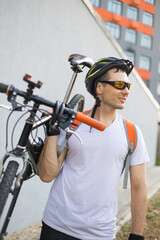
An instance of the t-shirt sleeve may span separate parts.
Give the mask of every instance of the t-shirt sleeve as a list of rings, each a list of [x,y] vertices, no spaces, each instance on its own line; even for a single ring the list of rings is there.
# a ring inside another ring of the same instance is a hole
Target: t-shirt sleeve
[[[150,160],[146,146],[142,133],[139,127],[137,126],[135,126],[137,131],[137,144],[135,149],[131,157],[130,165],[133,166],[133,165],[137,165],[148,162],[149,160],[150,162]]]
[[[66,137],[66,132],[65,131],[61,129],[59,137],[57,143],[58,146],[61,146]],[[67,146],[66,145],[66,147],[67,147]]]

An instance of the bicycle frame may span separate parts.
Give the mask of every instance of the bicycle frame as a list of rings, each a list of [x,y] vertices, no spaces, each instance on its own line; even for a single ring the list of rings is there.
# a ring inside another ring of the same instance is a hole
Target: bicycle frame
[[[25,180],[27,172],[27,167],[29,166],[28,153],[32,165],[34,169],[35,174],[38,174],[38,170],[35,162],[30,153],[30,147],[28,143],[30,134],[32,130],[39,127],[51,118],[51,116],[47,116],[40,120],[36,121],[36,114],[39,109],[39,105],[44,105],[55,110],[56,104],[33,94],[33,89],[36,87],[41,88],[41,82],[34,83],[29,75],[25,75],[24,79],[22,79],[28,83],[28,88],[26,92],[18,90],[11,85],[11,86],[0,83],[0,92],[7,93],[8,97],[8,101],[10,101],[12,105],[12,108],[8,107],[9,111],[13,108],[17,110],[23,110],[17,104],[15,99],[17,95],[18,95],[24,98],[24,105],[26,105],[29,101],[33,101],[33,106],[31,110],[28,118],[27,118],[21,134],[18,142],[17,147],[6,153],[0,160],[0,175],[1,175],[4,164],[9,157],[23,158],[23,166],[16,179],[14,191],[11,192],[13,196],[6,216],[0,234],[0,240],[3,240],[6,234],[7,236],[6,231],[19,194],[21,188],[24,180]],[[93,119],[92,120],[88,117],[82,114],[76,112],[64,106],[67,104],[70,95],[77,76],[77,72],[81,72],[79,65],[87,66],[91,67],[87,61],[87,64],[84,60],[84,56],[78,55],[78,56],[73,54],[69,57],[74,73],[61,106],[63,107],[63,112],[68,114],[70,117],[70,123],[72,123],[76,117],[78,120],[96,128],[102,130],[106,127]],[[5,107],[2,104],[1,107]],[[80,58],[77,57],[81,56]]]

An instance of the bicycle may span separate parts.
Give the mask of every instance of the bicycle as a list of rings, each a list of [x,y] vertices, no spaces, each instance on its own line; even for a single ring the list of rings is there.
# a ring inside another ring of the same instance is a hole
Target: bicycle
[[[65,123],[60,127],[65,130],[69,134],[74,134],[81,140],[77,134],[69,128],[75,119],[96,128],[101,131],[104,130],[105,126],[99,122],[81,113],[84,105],[84,98],[82,94],[77,94],[69,101],[68,101],[73,87],[78,73],[82,72],[82,68],[86,66],[90,68],[93,63],[92,59],[78,54],[73,54],[67,59],[70,62],[71,68],[74,72],[64,98],[63,102],[56,101],[55,103],[33,94],[34,88],[41,88],[42,84],[40,81],[36,82],[32,81],[31,76],[26,74],[23,79],[28,84],[27,91],[22,91],[12,85],[7,85],[3,83],[0,83],[0,93],[6,93],[8,97],[7,101],[11,102],[11,106],[0,105],[2,107],[12,111],[10,113],[8,119],[13,112],[20,112],[25,111],[22,117],[26,116],[26,113],[30,114],[25,121],[25,123],[16,147],[14,148],[12,143],[12,148],[9,152],[6,146],[6,152],[0,160],[0,175],[1,179],[0,184],[0,217],[10,193],[13,196],[7,212],[0,234],[0,240],[3,240],[7,233],[6,231],[13,211],[20,191],[22,186],[23,182],[38,174],[37,164],[38,158],[45,142],[45,133],[43,141],[38,135],[38,130],[41,126],[44,127],[44,124],[52,119],[52,114],[47,115],[43,114],[46,110],[39,107],[43,105],[52,109],[57,112],[57,118],[55,124],[59,124],[59,118],[63,115],[67,117]],[[16,159],[22,159],[23,167],[19,172],[19,163]],[[18,95],[24,99],[23,104],[19,103],[16,99]],[[42,117],[38,117],[38,113],[42,114]],[[32,101],[32,105],[27,104]],[[17,124],[16,121],[13,131]],[[14,156],[14,160],[10,159]],[[37,133],[33,134],[34,130]],[[6,163],[6,168],[4,168]],[[13,132],[12,137],[13,139]]]

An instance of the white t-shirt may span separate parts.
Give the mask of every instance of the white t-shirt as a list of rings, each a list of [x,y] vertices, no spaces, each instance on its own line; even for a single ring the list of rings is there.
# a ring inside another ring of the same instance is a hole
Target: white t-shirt
[[[122,117],[118,113],[113,123],[102,132],[92,128],[90,132],[90,127],[82,123],[76,131],[83,141],[83,145],[73,134],[69,139],[68,144],[68,151],[64,165],[59,174],[54,181],[45,210],[43,220],[46,224],[55,229],[82,240],[113,240],[115,237],[115,233],[117,209],[117,189],[122,170],[124,165],[124,161],[128,151],[128,145]],[[138,142],[135,150],[132,155],[130,164],[135,165],[147,162],[149,159],[145,144],[140,130],[136,125]],[[63,134],[59,137],[58,146],[62,143],[64,138]]]

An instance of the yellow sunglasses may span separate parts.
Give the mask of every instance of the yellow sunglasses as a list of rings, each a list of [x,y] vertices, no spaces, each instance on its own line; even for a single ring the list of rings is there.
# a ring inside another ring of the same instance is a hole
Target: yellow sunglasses
[[[100,81],[98,82],[105,83],[111,85],[117,89],[122,90],[124,90],[127,86],[128,90],[130,90],[131,84],[132,83],[127,83],[123,81]]]

